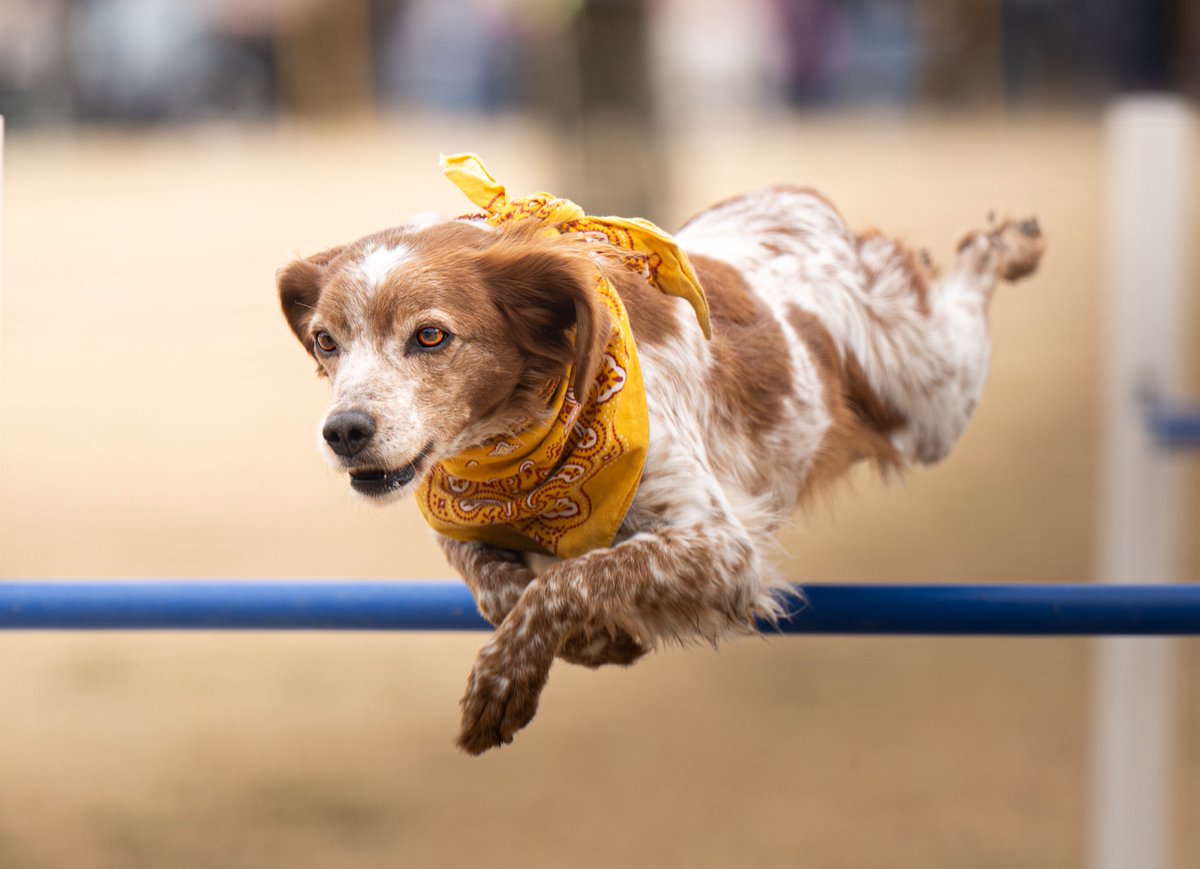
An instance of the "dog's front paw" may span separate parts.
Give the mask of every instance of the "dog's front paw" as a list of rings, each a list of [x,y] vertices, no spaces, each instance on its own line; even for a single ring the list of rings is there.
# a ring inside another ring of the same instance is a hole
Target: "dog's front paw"
[[[548,664],[534,663],[527,660],[504,664],[505,656],[498,654],[494,647],[488,647],[481,653],[469,678],[466,692],[461,702],[462,720],[457,745],[468,753],[476,756],[498,745],[511,743],[515,734],[532,720],[537,710],[540,694],[548,678]]]
[[[626,632],[619,630],[612,637],[606,633],[592,634],[581,632],[568,638],[558,656],[567,662],[593,668],[608,665],[629,666],[646,653],[648,649]]]

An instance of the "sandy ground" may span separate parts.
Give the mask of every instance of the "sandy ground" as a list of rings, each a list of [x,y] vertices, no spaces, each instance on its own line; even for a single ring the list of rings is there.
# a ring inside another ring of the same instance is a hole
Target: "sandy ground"
[[[458,700],[480,635],[0,635],[0,867],[125,867],[666,866],[713,867],[1072,867],[1084,865],[1091,643],[1059,640],[774,639],[658,653],[628,671],[595,673],[558,665],[535,723],[511,749],[470,760],[453,749]],[[292,251],[310,252],[428,210],[459,213],[466,204],[435,169],[438,151],[477,150],[514,190],[554,189],[561,180],[555,138],[519,118],[478,122],[399,119],[329,128],[209,129],[141,136],[95,133],[14,139],[6,152],[5,279],[0,331],[0,577],[447,577],[447,570],[411,505],[380,512],[355,503],[313,449],[325,391],[277,313],[272,274]],[[993,310],[994,376],[972,426],[949,461],[886,487],[863,475],[784,534],[785,568],[796,581],[1080,581],[1092,576],[1103,216],[1101,127],[1094,118],[776,120],[669,138],[672,192],[655,216],[670,226],[715,199],[769,181],[798,181],[822,188],[855,226],[877,225],[947,258],[959,233],[996,212],[1039,215],[1051,248],[1038,277],[1001,293]],[[1178,867],[1200,865],[1200,791],[1200,646],[1183,643]]]

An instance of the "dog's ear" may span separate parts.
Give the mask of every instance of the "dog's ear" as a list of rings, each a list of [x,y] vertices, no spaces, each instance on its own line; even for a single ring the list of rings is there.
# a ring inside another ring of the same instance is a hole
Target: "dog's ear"
[[[309,327],[321,290],[321,280],[325,267],[343,248],[337,247],[308,257],[295,259],[277,271],[276,282],[282,311],[291,329],[301,343],[311,354]]]
[[[511,333],[536,375],[559,376],[568,361],[573,367],[572,387],[578,401],[583,402],[600,366],[612,329],[611,317],[599,295],[598,285],[601,275],[596,265],[582,252],[570,250],[568,246],[517,238],[494,246],[479,255],[479,265],[496,305],[507,321]]]

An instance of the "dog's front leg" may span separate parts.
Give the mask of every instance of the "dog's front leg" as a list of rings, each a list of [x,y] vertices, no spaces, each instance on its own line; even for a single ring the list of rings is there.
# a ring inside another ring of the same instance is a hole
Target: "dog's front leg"
[[[462,701],[462,729],[457,743],[472,755],[511,741],[515,733],[533,718],[554,657],[573,634],[625,633],[646,645],[662,637],[678,639],[700,636],[711,640],[735,630],[753,631],[754,616],[765,610],[758,554],[741,527],[714,522],[701,526],[674,528],[637,535],[618,545],[555,564],[530,584],[479,655]]]
[[[480,613],[494,626],[499,626],[519,599],[535,575],[528,565],[523,553],[475,542],[458,541],[438,534],[436,538],[452,568],[463,577],[473,595]]]
[[[472,542],[461,542],[437,534],[437,540],[452,568],[463,577],[475,598],[478,610],[494,626],[499,626],[535,576],[523,553]],[[559,653],[560,657],[569,662],[594,668],[608,664],[629,665],[646,652],[647,648],[624,631],[613,634],[576,633],[567,639]]]

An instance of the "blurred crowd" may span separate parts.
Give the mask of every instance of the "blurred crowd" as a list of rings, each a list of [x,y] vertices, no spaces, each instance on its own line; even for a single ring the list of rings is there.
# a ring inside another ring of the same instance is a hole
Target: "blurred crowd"
[[[581,100],[655,104],[657,110],[681,114],[776,106],[841,106],[1095,101],[1117,90],[1150,88],[1200,92],[1200,5],[1192,0],[301,0],[0,0],[0,110],[14,126],[91,121],[147,123],[289,114],[316,115],[400,104],[473,111],[532,106],[550,109]]]

